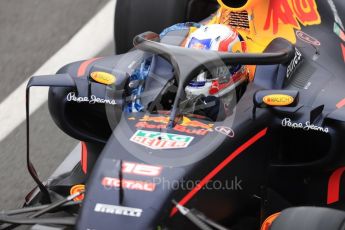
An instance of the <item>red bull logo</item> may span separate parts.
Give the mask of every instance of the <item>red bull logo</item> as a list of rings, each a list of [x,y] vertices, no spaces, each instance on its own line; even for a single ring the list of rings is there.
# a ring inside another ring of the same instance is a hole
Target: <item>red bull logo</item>
[[[198,135],[202,136],[203,135],[207,135],[208,133],[213,131],[213,124],[207,124],[199,121],[193,120],[190,119],[184,116],[174,127],[173,129],[176,131],[184,133]],[[149,116],[145,115],[143,118],[139,119],[139,121],[136,125],[137,128],[154,129],[165,129],[169,121],[169,117],[165,116],[157,116],[159,117]]]
[[[207,124],[199,121],[193,120],[190,119],[184,116],[181,123],[177,125],[179,125],[185,127],[191,127],[196,128],[205,129],[209,131],[213,131],[213,124]],[[145,115],[142,119],[139,120],[142,122],[153,122],[157,123],[168,124],[169,120],[169,117],[160,116],[158,117],[153,117]],[[159,127],[162,128],[164,127]]]
[[[183,117],[182,121],[183,122],[179,125],[187,127],[191,127],[205,129],[209,131],[212,131],[213,125],[214,124],[206,124],[202,122],[194,120],[190,120],[189,118],[185,117]]]
[[[204,129],[190,129],[187,127],[180,125],[176,125],[173,129],[173,130],[189,134],[200,135],[206,135],[209,131],[210,130]],[[137,128],[154,129],[165,129],[167,125],[163,124],[151,124],[147,122],[138,122],[136,125]]]
[[[153,117],[145,115],[141,120],[140,118],[140,121],[145,122],[154,122],[159,123],[168,124],[169,120],[169,117],[165,117],[161,116],[157,117]]]

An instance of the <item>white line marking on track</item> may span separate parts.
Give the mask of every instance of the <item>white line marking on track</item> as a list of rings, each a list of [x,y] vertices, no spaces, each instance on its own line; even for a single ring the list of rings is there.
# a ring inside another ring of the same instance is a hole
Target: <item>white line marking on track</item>
[[[66,64],[76,61],[91,58],[97,55],[113,41],[113,30],[114,12],[116,0],[111,0],[80,30],[73,36],[69,42],[65,44],[62,48],[44,63],[33,75],[40,75],[53,74],[60,68]],[[0,142],[4,139],[25,120],[25,91],[28,80],[26,80],[0,104]],[[30,97],[30,115],[34,112],[47,101],[48,89],[47,87],[42,87],[38,88],[33,88]]]

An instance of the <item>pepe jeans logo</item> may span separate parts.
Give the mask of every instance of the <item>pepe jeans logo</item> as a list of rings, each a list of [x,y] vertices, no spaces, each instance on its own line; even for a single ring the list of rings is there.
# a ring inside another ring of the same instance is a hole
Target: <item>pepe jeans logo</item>
[[[312,130],[316,131],[320,131],[326,133],[330,132],[329,131],[328,128],[325,128],[313,125],[314,124],[310,124],[310,121],[306,121],[305,124],[301,123],[296,123],[292,122],[290,118],[286,118],[284,119],[283,119],[281,124],[283,128],[284,127],[287,127],[295,129],[302,129],[306,131]]]
[[[104,104],[115,105],[117,104],[115,100],[113,99],[105,99],[99,98],[94,95],[91,95],[89,99],[89,97],[77,97],[75,94],[75,92],[70,92],[67,96],[67,101],[73,101],[79,103],[86,102],[90,104]]]

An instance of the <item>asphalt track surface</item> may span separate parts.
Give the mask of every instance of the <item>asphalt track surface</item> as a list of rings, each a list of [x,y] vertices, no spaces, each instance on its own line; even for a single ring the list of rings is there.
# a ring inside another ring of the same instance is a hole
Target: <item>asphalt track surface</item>
[[[109,0],[0,0],[0,103],[14,90],[29,77],[48,59],[73,37],[93,16],[106,4]],[[26,146],[25,141],[25,123],[23,122],[0,143],[0,209],[8,209],[21,207],[25,196],[35,185],[27,172],[25,161]],[[31,146],[32,160],[38,171],[41,179],[46,179],[76,145],[78,142],[60,131],[50,117],[46,103],[31,115]],[[111,44],[101,52],[99,56],[111,55],[115,50]]]

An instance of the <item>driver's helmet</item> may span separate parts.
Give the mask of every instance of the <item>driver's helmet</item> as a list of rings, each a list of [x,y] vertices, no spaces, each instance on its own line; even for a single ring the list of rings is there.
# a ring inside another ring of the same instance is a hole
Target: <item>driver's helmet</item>
[[[248,72],[246,67],[241,65],[231,65],[229,66],[220,67],[213,70],[200,73],[196,78],[191,81],[185,89],[186,95],[189,98],[201,95],[208,96],[213,96],[220,97],[232,90],[238,81],[243,80],[243,78],[247,78]],[[246,52],[246,44],[245,42],[239,33],[228,25],[218,24],[212,24],[203,26],[202,26],[190,34],[187,39],[185,45],[186,48],[191,48],[217,51],[224,52]]]

